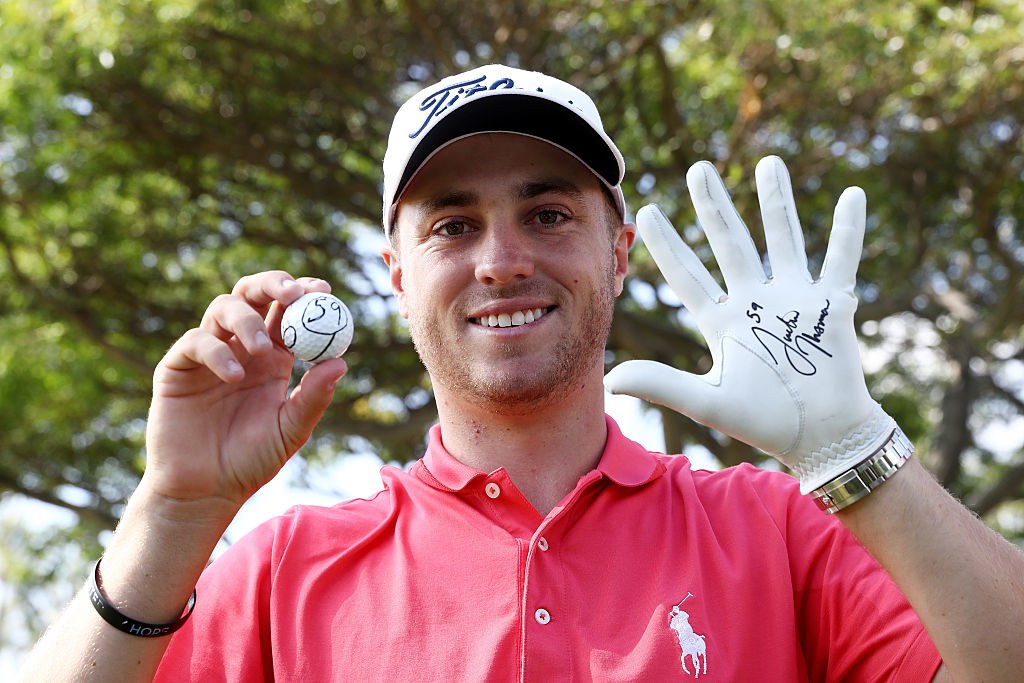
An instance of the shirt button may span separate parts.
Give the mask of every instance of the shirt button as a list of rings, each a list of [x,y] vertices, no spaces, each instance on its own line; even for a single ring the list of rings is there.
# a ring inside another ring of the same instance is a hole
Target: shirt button
[[[551,614],[545,609],[541,608],[536,610],[535,614],[535,618],[538,623],[542,625],[545,625],[549,623],[551,619]]]
[[[492,499],[497,499],[501,492],[501,490],[497,483],[492,482],[485,485],[485,492],[488,497]]]
[[[549,547],[548,542],[545,537],[540,537],[538,541],[537,546],[541,551],[547,551]]]

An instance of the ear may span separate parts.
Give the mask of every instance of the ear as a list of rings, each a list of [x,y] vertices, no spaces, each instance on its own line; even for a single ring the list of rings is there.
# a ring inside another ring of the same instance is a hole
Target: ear
[[[397,255],[393,247],[389,244],[382,248],[381,253],[382,258],[389,270],[391,288],[398,304],[399,312],[402,317],[408,319],[408,314],[407,297],[403,283],[403,272],[401,264]]]
[[[628,255],[636,236],[636,228],[634,224],[630,223],[626,223],[621,226],[616,236],[614,244],[615,274],[615,296],[622,294],[624,279],[628,272]]]

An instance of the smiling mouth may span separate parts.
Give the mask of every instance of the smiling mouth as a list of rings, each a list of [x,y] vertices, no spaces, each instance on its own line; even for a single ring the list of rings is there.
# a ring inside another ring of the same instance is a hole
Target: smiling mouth
[[[469,322],[486,327],[496,328],[517,327],[534,322],[552,311],[554,306],[542,308],[527,309],[510,313],[493,314],[476,318],[469,318]]]

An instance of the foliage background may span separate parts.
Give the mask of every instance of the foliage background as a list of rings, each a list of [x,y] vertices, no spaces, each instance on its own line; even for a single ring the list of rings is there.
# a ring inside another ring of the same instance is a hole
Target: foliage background
[[[142,470],[143,438],[152,368],[175,338],[198,321],[207,302],[245,273],[271,268],[328,278],[362,323],[348,358],[352,372],[303,457],[313,464],[368,450],[400,463],[417,456],[435,412],[427,381],[382,283],[379,259],[380,169],[390,118],[405,95],[444,75],[493,60],[548,71],[590,91],[627,160],[626,198],[632,207],[656,200],[704,257],[711,257],[685,194],[684,172],[696,159],[711,159],[724,175],[743,214],[756,226],[753,166],[763,154],[780,154],[790,167],[813,262],[821,263],[834,200],[846,185],[861,185],[869,197],[869,228],[861,271],[859,323],[872,392],[900,421],[939,480],[1005,536],[1024,543],[1024,361],[1021,217],[1024,213],[1024,11],[1018,1],[940,2],[561,0],[482,3],[475,0],[17,0],[0,4],[0,511],[34,500],[69,511],[64,524],[27,525],[2,516],[0,612],[6,629],[36,632],[76,587]],[[609,365],[636,356],[701,371],[710,364],[702,340],[640,246],[608,346]],[[668,413],[660,415],[669,452],[707,450],[721,466],[749,460],[769,466],[758,452]]]

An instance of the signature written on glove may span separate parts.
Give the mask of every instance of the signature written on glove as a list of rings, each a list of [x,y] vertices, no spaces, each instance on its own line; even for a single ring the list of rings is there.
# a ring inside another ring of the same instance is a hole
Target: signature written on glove
[[[830,301],[826,299],[823,307],[810,331],[801,331],[800,311],[792,310],[780,315],[774,315],[763,306],[755,301],[751,303],[745,314],[755,323],[750,328],[752,334],[768,353],[775,363],[780,364],[779,355],[783,356],[793,370],[805,376],[811,376],[817,374],[817,366],[813,360],[819,355],[823,355],[831,359],[832,355],[822,344],[822,339],[826,329],[830,305]]]

